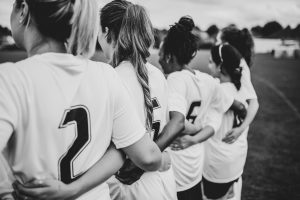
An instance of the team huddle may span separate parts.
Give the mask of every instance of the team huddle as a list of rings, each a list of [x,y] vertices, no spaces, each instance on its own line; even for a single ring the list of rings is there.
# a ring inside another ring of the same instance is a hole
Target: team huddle
[[[218,33],[217,42],[210,50],[209,70],[211,75],[192,69],[188,65],[198,52],[197,42],[199,38],[192,33],[195,26],[193,19],[188,16],[182,17],[170,27],[159,49],[159,62],[164,72],[148,62],[149,50],[154,42],[153,28],[147,12],[142,6],[123,0],[113,0],[99,10],[97,0],[15,0],[11,16],[12,35],[17,45],[26,50],[28,58],[19,62],[1,64],[0,69],[0,159],[0,200],[18,199],[25,200],[85,199],[90,200],[162,200],[241,199],[242,176],[247,154],[247,138],[248,130],[258,110],[257,97],[251,81],[249,68],[252,64],[253,38],[247,29],[240,30],[234,26],[225,28]],[[97,41],[109,63],[96,62],[89,59],[94,54]]]

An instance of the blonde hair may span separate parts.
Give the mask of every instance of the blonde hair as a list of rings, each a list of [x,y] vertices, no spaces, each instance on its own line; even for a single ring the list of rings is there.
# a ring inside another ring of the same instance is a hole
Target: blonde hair
[[[103,7],[101,11],[101,22],[102,30],[109,29],[107,37],[109,43],[110,42],[115,41],[115,51],[113,55],[113,66],[115,67],[119,65],[122,61],[127,60],[131,62],[135,69],[138,80],[141,85],[143,90],[146,118],[146,127],[148,131],[152,131],[153,111],[153,107],[151,99],[149,83],[148,71],[146,67],[147,57],[150,56],[149,48],[154,42],[153,30],[151,22],[145,10],[142,6],[136,5],[124,0],[114,0]]]
[[[98,8],[97,0],[25,0],[29,8],[29,14],[27,22],[28,24],[31,16],[35,25],[40,32],[42,34],[47,37],[55,39],[56,41],[67,42],[68,52],[77,55],[81,55],[85,57],[91,57],[94,53],[96,44],[99,25]],[[23,1],[21,0],[16,0],[16,4],[19,9]]]
[[[68,51],[74,55],[81,55],[85,57],[90,58],[94,54],[96,45],[99,28],[99,24],[98,5],[96,0],[76,0],[74,6],[74,13],[71,21],[72,27],[71,34],[68,43]]]

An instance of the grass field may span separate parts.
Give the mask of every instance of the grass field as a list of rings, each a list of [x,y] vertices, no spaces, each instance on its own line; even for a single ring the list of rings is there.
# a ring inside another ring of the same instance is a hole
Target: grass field
[[[252,72],[252,77],[253,83],[259,97],[260,107],[258,114],[250,129],[248,138],[249,142],[249,151],[244,174],[243,191],[242,200],[300,200],[300,60],[294,60],[280,59],[276,60],[269,55],[256,55]],[[201,51],[191,63],[192,67],[199,69],[202,71],[208,71],[207,67],[209,51]],[[15,61],[25,57],[24,53],[16,52],[0,52],[0,63],[7,61]],[[158,65],[156,52],[150,58],[151,63]],[[104,59],[99,53],[93,58],[97,60]]]

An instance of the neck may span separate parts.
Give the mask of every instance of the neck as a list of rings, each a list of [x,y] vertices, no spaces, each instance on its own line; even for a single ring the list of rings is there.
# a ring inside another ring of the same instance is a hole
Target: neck
[[[226,75],[222,74],[220,76],[220,81],[221,83],[232,82],[230,77]]]
[[[187,70],[194,74],[195,74],[195,71],[186,65],[184,65],[183,69]]]
[[[27,40],[25,40],[25,47],[28,57],[35,56],[33,55],[41,54],[49,52],[60,53],[67,53],[67,50],[63,42],[60,42],[51,38],[47,38],[37,33],[32,33],[27,35],[29,35],[29,36]]]

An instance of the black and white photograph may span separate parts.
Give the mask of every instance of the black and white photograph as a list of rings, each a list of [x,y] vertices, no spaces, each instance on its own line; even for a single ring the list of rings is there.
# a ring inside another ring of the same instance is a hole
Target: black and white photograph
[[[300,0],[0,0],[0,200],[300,200]]]

